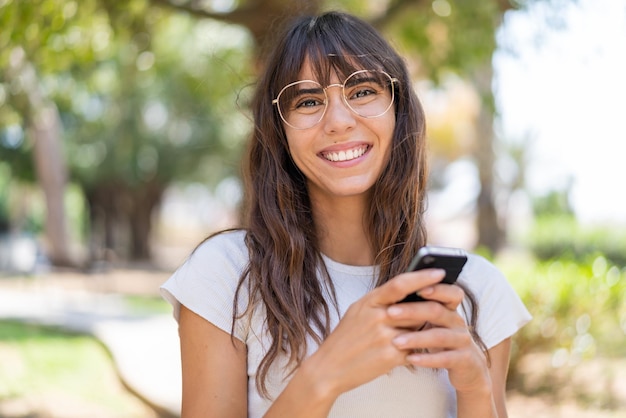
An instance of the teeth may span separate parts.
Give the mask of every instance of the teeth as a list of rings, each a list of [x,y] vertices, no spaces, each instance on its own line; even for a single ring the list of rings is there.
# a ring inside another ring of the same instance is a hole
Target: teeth
[[[337,162],[342,162],[352,160],[358,158],[364,154],[368,147],[361,147],[356,149],[345,151],[334,152],[324,153],[324,157],[330,161]]]

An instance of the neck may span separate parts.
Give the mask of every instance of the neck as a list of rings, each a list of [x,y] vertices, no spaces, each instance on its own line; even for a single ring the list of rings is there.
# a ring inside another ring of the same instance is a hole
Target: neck
[[[372,265],[374,261],[373,252],[364,220],[366,202],[363,196],[335,199],[331,202],[322,202],[313,203],[313,215],[317,227],[321,252],[337,262],[350,265]]]

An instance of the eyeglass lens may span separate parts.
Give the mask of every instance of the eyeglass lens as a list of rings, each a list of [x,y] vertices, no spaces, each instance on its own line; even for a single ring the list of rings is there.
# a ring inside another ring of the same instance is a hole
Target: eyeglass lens
[[[390,76],[383,72],[365,70],[356,72],[350,75],[342,85],[329,85],[342,88],[344,102],[353,112],[362,117],[371,118],[382,116],[391,106],[393,102],[393,95],[392,80]],[[305,80],[287,85],[279,94],[277,100],[280,115],[287,124],[297,129],[307,129],[318,123],[323,117],[327,108],[328,99],[325,88],[315,81]]]

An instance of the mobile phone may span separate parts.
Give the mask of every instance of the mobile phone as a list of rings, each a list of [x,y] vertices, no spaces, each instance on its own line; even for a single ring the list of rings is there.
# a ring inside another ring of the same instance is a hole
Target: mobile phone
[[[413,271],[430,268],[443,269],[446,274],[440,283],[454,284],[467,260],[467,254],[463,249],[457,248],[426,246],[420,249],[408,267],[407,271]],[[425,300],[413,292],[398,302],[413,302]]]

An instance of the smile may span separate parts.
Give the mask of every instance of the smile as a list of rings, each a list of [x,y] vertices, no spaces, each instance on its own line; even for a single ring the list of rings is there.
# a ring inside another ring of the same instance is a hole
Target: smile
[[[358,158],[364,155],[367,151],[369,147],[367,145],[363,145],[356,148],[344,151],[330,152],[325,152],[321,154],[323,158],[329,161],[336,162],[343,162],[353,160]]]

